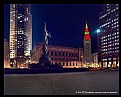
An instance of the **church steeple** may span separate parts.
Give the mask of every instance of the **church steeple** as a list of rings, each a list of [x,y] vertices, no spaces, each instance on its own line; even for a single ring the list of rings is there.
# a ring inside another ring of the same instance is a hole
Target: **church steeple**
[[[88,26],[86,21],[86,25],[84,35],[84,40],[90,40],[91,39],[90,36]]]

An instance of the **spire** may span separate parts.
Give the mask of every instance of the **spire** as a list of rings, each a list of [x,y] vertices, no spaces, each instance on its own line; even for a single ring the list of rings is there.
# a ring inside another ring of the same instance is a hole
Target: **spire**
[[[87,20],[86,23],[86,28],[88,28],[87,24]]]
[[[86,25],[84,35],[84,40],[90,40],[90,36],[88,26],[86,21]]]
[[[89,32],[88,26],[86,21],[86,23],[85,33],[85,35],[90,33]]]

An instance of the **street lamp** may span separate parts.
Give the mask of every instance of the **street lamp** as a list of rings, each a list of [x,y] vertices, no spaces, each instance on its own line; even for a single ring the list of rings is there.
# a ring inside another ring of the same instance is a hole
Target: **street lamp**
[[[98,28],[96,31],[97,34],[101,32],[100,28],[99,30]]]

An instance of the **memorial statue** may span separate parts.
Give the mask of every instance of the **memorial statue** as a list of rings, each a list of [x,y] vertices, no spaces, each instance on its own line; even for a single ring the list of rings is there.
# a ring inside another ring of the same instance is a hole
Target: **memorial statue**
[[[52,68],[61,68],[63,67],[57,64],[53,64],[51,61],[51,59],[48,55],[48,37],[52,38],[51,37],[50,33],[48,33],[48,31],[46,29],[46,23],[45,23],[43,36],[44,36],[42,47],[43,54],[42,55],[39,60],[39,64],[38,62],[35,66],[34,64],[29,67],[32,68],[47,68],[45,69],[49,68],[47,69]]]
[[[44,34],[44,39],[42,48],[43,52],[43,55],[47,56],[48,54],[48,37],[52,38],[51,37],[50,33],[48,33],[48,31],[46,29],[46,22],[45,24],[44,31],[43,36]]]
[[[46,23],[45,23],[43,36],[44,36],[42,48],[43,53],[39,60],[40,67],[41,66],[45,66],[45,67],[50,65],[51,64],[51,60],[48,55],[48,37],[51,37],[50,33],[48,33],[48,31],[46,29]]]

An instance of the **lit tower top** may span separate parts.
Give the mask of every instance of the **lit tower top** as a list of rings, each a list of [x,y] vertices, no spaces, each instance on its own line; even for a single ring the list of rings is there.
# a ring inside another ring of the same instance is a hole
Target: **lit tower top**
[[[91,40],[88,27],[87,23],[86,21],[86,26],[84,36],[84,40]]]

